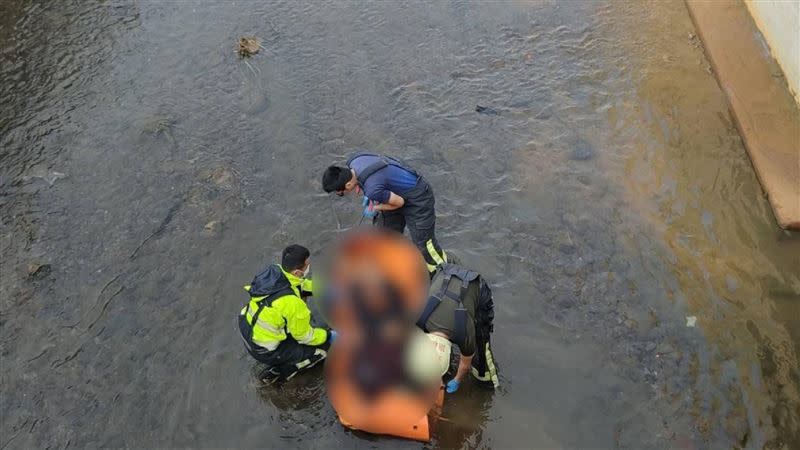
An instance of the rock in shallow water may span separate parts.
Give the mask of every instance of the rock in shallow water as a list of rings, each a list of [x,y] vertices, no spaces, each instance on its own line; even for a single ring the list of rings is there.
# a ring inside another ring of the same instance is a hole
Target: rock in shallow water
[[[588,160],[594,157],[596,152],[592,145],[587,141],[583,139],[579,139],[573,144],[573,148],[570,154],[569,159],[574,160]]]

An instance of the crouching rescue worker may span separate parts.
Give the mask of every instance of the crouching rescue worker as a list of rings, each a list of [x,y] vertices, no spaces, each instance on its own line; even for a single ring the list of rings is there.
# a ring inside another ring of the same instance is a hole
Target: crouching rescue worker
[[[499,386],[497,371],[491,349],[490,336],[493,329],[494,308],[492,294],[488,285],[478,273],[454,264],[444,264],[438,268],[433,277],[429,293],[429,298],[417,324],[434,343],[438,352],[449,360],[452,344],[457,345],[460,351],[460,358],[456,374],[446,385],[446,392],[451,393],[456,392],[468,370],[479,381],[495,388]]]
[[[356,153],[347,160],[346,167],[332,166],[328,167],[323,174],[322,185],[326,193],[334,192],[340,196],[353,191],[364,194],[364,216],[373,219],[373,224],[383,226],[401,233],[408,227],[411,238],[423,255],[430,273],[434,272],[437,266],[447,262],[447,256],[440,246],[435,235],[435,200],[432,187],[412,168],[391,157],[366,153]]]
[[[243,287],[250,295],[249,303],[241,310],[239,317],[239,328],[247,350],[255,359],[267,366],[260,378],[272,381],[288,380],[301,371],[311,368],[325,358],[331,342],[336,336],[335,331],[312,327],[310,310],[302,298],[311,294],[312,282],[308,277],[310,266],[310,251],[301,245],[290,245],[283,250],[281,264],[271,264],[254,277],[250,285]]]

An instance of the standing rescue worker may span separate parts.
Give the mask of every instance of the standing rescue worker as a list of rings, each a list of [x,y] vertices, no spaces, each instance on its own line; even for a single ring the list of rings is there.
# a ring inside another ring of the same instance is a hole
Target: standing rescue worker
[[[454,264],[444,264],[438,268],[432,279],[428,301],[417,323],[435,345],[440,360],[449,361],[452,343],[457,345],[460,351],[460,358],[457,371],[453,379],[446,384],[446,391],[451,394],[458,389],[463,378],[470,369],[473,376],[480,381],[497,388],[499,384],[496,368],[490,345],[490,335],[493,329],[494,308],[492,294],[488,285],[478,273]]]
[[[255,359],[267,366],[261,377],[274,381],[290,379],[301,370],[309,369],[326,357],[331,342],[336,336],[336,332],[313,327],[311,323],[311,312],[302,297],[310,295],[312,288],[312,281],[307,278],[310,270],[309,249],[299,245],[290,245],[283,250],[281,264],[271,264],[254,277],[250,285],[243,287],[250,295],[249,303],[241,310],[239,317],[239,328],[247,350]]]
[[[438,266],[447,262],[447,256],[440,246],[435,236],[435,201],[433,189],[415,170],[391,157],[366,153],[356,153],[347,160],[346,167],[331,166],[326,169],[322,178],[322,186],[326,193],[335,192],[340,196],[353,191],[364,193],[364,216],[372,218],[374,224],[383,226],[401,233],[408,227],[411,238],[423,255],[430,273],[434,272]]]

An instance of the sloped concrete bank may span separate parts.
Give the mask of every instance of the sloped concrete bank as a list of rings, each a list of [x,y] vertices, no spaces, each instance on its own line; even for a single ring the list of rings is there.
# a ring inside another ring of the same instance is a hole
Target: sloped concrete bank
[[[800,230],[800,112],[787,86],[780,68],[772,58],[744,4],[740,2],[714,2],[687,0],[687,5],[720,85],[727,96],[740,133],[762,186],[766,193],[779,225],[784,229]]]

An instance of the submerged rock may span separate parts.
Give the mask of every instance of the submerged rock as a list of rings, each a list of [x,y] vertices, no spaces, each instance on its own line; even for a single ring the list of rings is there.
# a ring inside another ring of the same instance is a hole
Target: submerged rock
[[[475,111],[482,114],[491,115],[499,115],[500,113],[496,110],[490,107],[483,106],[479,105],[477,105],[475,109]]]
[[[29,279],[36,280],[42,279],[50,274],[52,269],[50,264],[40,264],[35,262],[28,264],[27,269],[27,275]]]
[[[587,141],[583,139],[579,139],[575,142],[569,157],[572,160],[587,160],[593,158],[596,152],[591,144]]]

